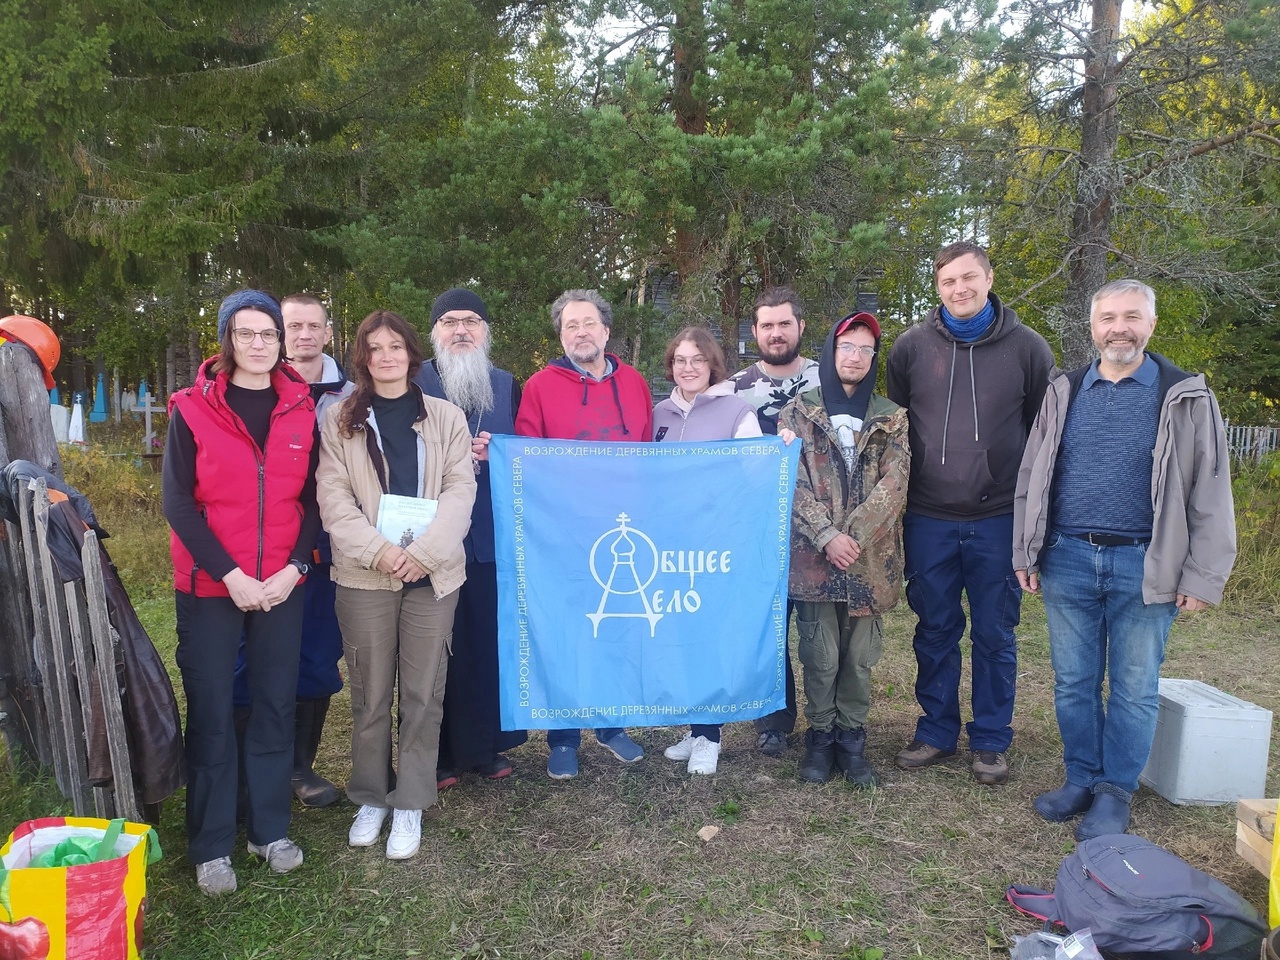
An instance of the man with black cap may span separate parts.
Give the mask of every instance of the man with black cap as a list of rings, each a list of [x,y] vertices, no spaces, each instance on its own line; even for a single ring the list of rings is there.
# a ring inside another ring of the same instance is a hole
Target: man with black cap
[[[852,786],[877,786],[879,777],[864,755],[870,695],[870,671],[882,652],[881,614],[898,603],[903,567],[899,534],[910,472],[907,411],[874,392],[881,335],[879,323],[871,313],[858,312],[839,320],[828,335],[819,363],[820,386],[795,398],[781,412],[778,427],[793,430],[803,444],[794,500],[789,594],[796,607],[799,657],[804,668],[805,714],[809,724],[799,775],[805,782],[826,783],[836,768]]]
[[[487,447],[492,434],[512,434],[522,391],[511,373],[495,368],[490,361],[489,315],[484,301],[470,289],[455,288],[438,295],[431,308],[433,359],[423,365],[414,380],[426,394],[450,401],[463,410],[473,437],[473,455],[476,459],[477,489],[470,530],[464,541],[468,576],[460,591],[453,627],[452,656],[447,675],[437,772],[437,789],[444,789],[457,783],[460,772],[471,771],[493,780],[511,775],[513,765],[500,752],[525,742],[525,731],[503,732],[500,727],[497,645],[497,577]]]

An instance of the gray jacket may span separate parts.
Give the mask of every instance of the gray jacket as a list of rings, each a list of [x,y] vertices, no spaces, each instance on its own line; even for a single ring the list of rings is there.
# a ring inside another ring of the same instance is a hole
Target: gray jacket
[[[1235,524],[1226,435],[1217,401],[1202,375],[1189,375],[1158,354],[1150,354],[1159,366],[1162,385],[1169,384],[1162,400],[1153,455],[1152,494],[1154,512],[1153,535],[1144,562],[1143,599],[1148,604],[1174,601],[1179,593],[1213,604],[1219,603],[1236,554]],[[1026,445],[1018,476],[1014,505],[1013,567],[1038,573],[1038,562],[1050,522],[1050,493],[1054,469],[1071,395],[1073,375],[1064,375],[1051,382]],[[1105,484],[1099,483],[1099,496],[1106,496]]]

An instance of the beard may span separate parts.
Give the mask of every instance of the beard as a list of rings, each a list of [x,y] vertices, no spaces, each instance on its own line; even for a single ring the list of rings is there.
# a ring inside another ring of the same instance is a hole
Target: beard
[[[775,366],[785,366],[796,360],[800,352],[800,343],[798,339],[794,345],[784,344],[758,344],[760,356],[765,363]]]
[[[1104,342],[1100,348],[1100,354],[1107,362],[1120,366],[1127,366],[1142,356],[1147,341],[1139,339],[1129,341]]]
[[[447,398],[469,415],[481,415],[493,409],[494,397],[490,374],[492,366],[488,356],[489,342],[487,331],[482,341],[478,339],[474,348],[456,352],[441,342],[434,328],[431,335],[437,367]]]

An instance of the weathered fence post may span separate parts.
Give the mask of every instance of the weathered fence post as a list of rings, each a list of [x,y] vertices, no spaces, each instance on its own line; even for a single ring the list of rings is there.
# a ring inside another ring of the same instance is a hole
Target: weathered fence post
[[[92,658],[96,665],[111,761],[116,815],[139,823],[142,819],[134,788],[125,722],[115,667],[116,633],[109,620],[107,599],[97,535],[92,529],[85,533],[82,560],[89,632],[92,642]],[[81,681],[83,685],[86,670],[81,671]]]
[[[0,621],[0,710],[5,716],[0,727],[15,765],[49,765],[53,760],[48,721],[43,702],[33,646],[34,627],[30,597],[23,587],[27,579],[20,553],[14,549],[18,527],[6,522],[0,526]],[[44,388],[43,370],[33,353],[20,344],[0,342],[0,469],[15,459],[31,460],[60,478],[62,467],[50,417],[48,395]]]

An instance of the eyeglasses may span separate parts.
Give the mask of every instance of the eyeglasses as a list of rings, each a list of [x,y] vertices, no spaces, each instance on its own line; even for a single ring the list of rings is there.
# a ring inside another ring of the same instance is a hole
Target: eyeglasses
[[[856,354],[869,358],[875,354],[876,350],[875,346],[869,345],[858,345],[846,342],[837,345],[837,352],[843,355]]]
[[[473,331],[479,328],[484,321],[478,317],[470,317],[466,318],[457,318],[441,319],[437,321],[437,326],[448,332],[455,331],[460,325],[469,331]]]
[[[699,355],[690,358],[680,357],[674,357],[672,361],[673,368],[679,368],[688,367],[696,369],[706,366],[708,361],[705,357]]]
[[[256,337],[260,337],[265,345],[273,345],[279,342],[280,336],[279,331],[273,328],[257,331],[244,328],[236,328],[233,332],[237,342],[243,345],[250,345]]]
[[[604,325],[600,320],[590,319],[579,322],[573,322],[564,324],[562,328],[563,332],[570,334],[575,334],[580,331],[587,332],[594,332]]]

